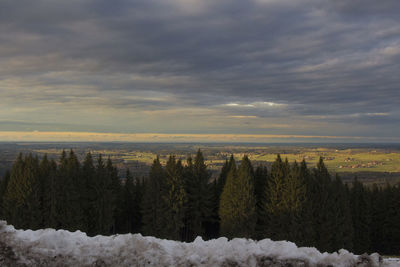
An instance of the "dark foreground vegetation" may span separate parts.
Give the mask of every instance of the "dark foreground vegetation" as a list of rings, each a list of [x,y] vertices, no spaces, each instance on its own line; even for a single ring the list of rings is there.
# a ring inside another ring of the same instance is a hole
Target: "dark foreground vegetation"
[[[196,236],[200,235],[207,239],[225,236],[229,238],[242,237],[257,239],[290,240],[301,246],[312,246],[330,252],[345,248],[356,253],[377,252],[384,254],[398,254],[400,250],[400,187],[387,185],[383,188],[377,186],[367,187],[355,179],[351,185],[344,184],[338,176],[331,178],[321,158],[316,168],[308,169],[305,162],[290,164],[278,155],[270,170],[260,165],[255,170],[246,155],[238,164],[232,157],[225,162],[218,179],[212,180],[201,152],[197,153],[193,160],[190,156],[185,163],[171,155],[165,167],[161,165],[158,157],[154,161],[147,179],[133,179],[128,169],[123,183],[110,159],[104,161],[100,155],[95,163],[89,152],[81,164],[72,149],[69,153],[63,152],[58,162],[49,159],[45,156],[40,160],[31,154],[18,156],[10,172],[6,173],[0,183],[0,217],[17,228],[30,229],[51,228],[83,231],[90,235],[137,232],[158,237],[184,241],[193,241]]]

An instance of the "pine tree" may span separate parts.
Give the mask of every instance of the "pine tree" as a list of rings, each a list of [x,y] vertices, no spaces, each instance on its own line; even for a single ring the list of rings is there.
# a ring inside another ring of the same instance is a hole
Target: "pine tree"
[[[308,168],[305,160],[303,159],[300,165],[299,175],[299,179],[305,183],[306,189],[306,196],[304,204],[301,210],[301,214],[300,216],[302,232],[300,237],[296,244],[302,246],[314,246],[315,242],[315,230],[313,226],[313,219],[314,221],[313,212],[313,208],[315,204],[313,200],[315,192],[315,184],[310,172]]]
[[[2,179],[1,181],[0,179],[0,219],[5,219],[5,214],[3,204],[3,199],[5,194],[7,190],[8,185],[10,178],[10,172],[7,170]]]
[[[112,224],[110,232],[111,233],[115,234],[116,232],[116,224],[118,213],[118,208],[117,208],[119,204],[121,191],[121,186],[120,179],[118,175],[118,171],[116,167],[113,166],[112,162],[110,157],[108,157],[106,164],[106,173],[107,179],[110,184],[110,197],[112,213]]]
[[[221,236],[225,236],[226,237],[231,238],[235,237],[237,230],[235,226],[235,220],[237,216],[236,212],[237,208],[237,203],[236,205],[237,200],[235,195],[236,187],[237,171],[235,161],[233,160],[228,173],[225,184],[221,195],[219,208],[220,226],[220,232]]]
[[[395,254],[399,252],[400,246],[400,224],[399,226],[400,220],[400,203],[399,184],[394,186],[387,186],[385,193],[385,197],[387,201],[388,206],[384,207],[386,208],[385,221],[383,227],[385,227],[385,238],[386,236],[384,252],[388,254]]]
[[[142,210],[141,208],[143,204],[144,189],[145,185],[143,177],[141,180],[139,177],[136,177],[134,184],[134,193],[133,212],[134,210],[133,218],[134,218],[132,227],[132,231],[133,233],[137,233],[141,232],[142,227],[143,223],[142,224],[143,217]]]
[[[39,169],[38,159],[30,154],[24,158],[20,153],[16,161],[13,165],[10,175],[10,179],[3,200],[3,204],[5,216],[8,222],[18,228],[23,228],[38,229],[42,220],[42,215],[40,207],[40,187],[38,175]]]
[[[315,230],[315,246],[320,250],[324,252],[329,252],[333,251],[333,246],[332,241],[334,237],[335,233],[335,224],[333,219],[331,219],[335,216],[334,209],[335,201],[332,192],[332,183],[330,175],[321,157],[317,165],[317,168],[313,170],[313,181],[314,185],[313,192],[313,219],[314,217],[313,227]]]
[[[254,195],[254,172],[250,162],[247,156],[242,159],[240,167],[236,170],[235,164],[232,164],[231,168],[228,174],[227,179],[221,198],[220,207],[221,229],[221,234],[229,238],[238,237],[244,237],[248,238],[253,237],[255,233],[256,215],[255,207],[256,203]]]
[[[79,193],[75,184],[75,180],[79,179],[78,175],[80,171],[79,166],[79,162],[72,150],[70,151],[69,155],[63,150],[59,160],[59,164],[55,182],[56,197],[55,204],[56,229],[64,229],[74,231],[80,228],[79,222],[82,221]]]
[[[155,236],[161,238],[167,238],[166,227],[166,212],[167,208],[165,200],[166,191],[167,189],[165,173],[160,163],[159,156],[153,162],[148,179],[145,185],[145,189],[143,199],[143,207],[142,211],[143,217],[143,234],[148,235]]]
[[[214,181],[212,190],[213,194],[212,199],[213,204],[212,209],[212,214],[211,216],[212,220],[211,224],[209,224],[207,232],[207,238],[215,238],[219,237],[220,231],[220,219],[219,215],[220,203],[221,196],[225,185],[228,173],[232,164],[234,164],[234,158],[232,154],[230,159],[225,161],[218,178]]]
[[[95,209],[97,213],[97,217],[96,226],[96,234],[100,234],[105,235],[110,234],[113,226],[114,210],[114,206],[112,182],[111,177],[108,173],[101,154],[100,154],[98,158],[96,170],[95,184]]]
[[[190,230],[187,240],[192,241],[197,236],[204,236],[206,223],[210,221],[212,209],[212,197],[209,183],[210,175],[204,162],[204,158],[200,150],[198,150],[193,164],[189,161],[186,173],[185,187],[187,196],[187,226]]]
[[[370,194],[371,201],[371,205],[370,209],[371,213],[371,228],[370,226],[371,234],[371,250],[381,253],[384,251],[384,245],[387,238],[385,235],[385,228],[387,229],[385,225],[386,213],[386,208],[382,208],[390,206],[387,202],[382,190],[374,183],[372,187],[372,190]]]
[[[48,193],[49,203],[46,205],[44,205],[45,208],[48,204],[49,209],[49,216],[45,218],[46,226],[52,228],[56,229],[58,225],[57,220],[57,202],[58,198],[57,183],[57,164],[54,159],[50,159],[50,171],[48,175],[49,179],[49,192],[45,193],[44,198],[46,198],[46,193],[47,195]],[[47,176],[47,170],[42,167],[44,166],[40,166],[45,170],[41,171],[41,173],[42,177]],[[46,211],[43,213],[46,214]]]
[[[353,226],[349,194],[348,188],[344,185],[340,177],[337,174],[336,177],[332,184],[333,189],[332,190],[333,205],[332,208],[333,215],[331,219],[334,224],[335,228],[335,233],[332,237],[332,250],[336,251],[342,248],[352,250],[353,246]]]
[[[282,160],[278,153],[276,160],[271,167],[270,177],[267,183],[267,199],[264,206],[265,213],[267,217],[265,221],[264,230],[264,236],[271,238],[276,240],[285,239],[287,233],[285,227],[288,224],[286,211],[285,210],[284,193],[285,183],[285,177],[287,177],[288,172],[286,164]]]
[[[40,191],[42,192],[40,193],[41,197],[40,201],[41,205],[41,209],[43,214],[43,221],[41,227],[50,227],[50,221],[49,221],[51,210],[51,185],[52,181],[51,180],[55,173],[56,172],[52,172],[51,165],[51,164],[47,157],[46,153],[40,162],[39,169]]]
[[[135,215],[134,202],[135,200],[134,189],[135,191],[133,178],[129,170],[127,168],[125,183],[122,189],[122,196],[120,210],[119,218],[120,222],[120,226],[119,233],[129,233],[133,232],[134,225],[135,221]]]
[[[94,165],[92,156],[90,152],[88,152],[85,157],[82,168],[82,178],[84,186],[81,192],[81,196],[82,206],[84,213],[84,226],[83,231],[85,231],[88,235],[92,236],[96,233],[96,229],[97,213],[95,205],[96,199],[95,173],[96,171]]]
[[[228,173],[230,169],[232,164],[234,164],[234,158],[232,154],[229,161],[228,162],[227,158],[222,168],[219,176],[216,182],[217,182],[217,194],[221,195],[225,185]]]
[[[166,185],[167,187],[166,194],[164,197],[167,207],[166,218],[166,222],[167,238],[175,240],[183,240],[184,230],[185,209],[187,201],[187,196],[184,185],[183,180],[183,167],[180,160],[176,161],[175,156],[170,156],[165,168],[166,178]]]
[[[70,183],[65,185],[66,191],[68,195],[68,214],[71,214],[71,218],[70,224],[67,229],[74,230],[78,230],[83,228],[83,211],[80,192],[83,185],[83,180],[81,177],[81,168],[80,163],[76,155],[72,149],[71,149],[68,156],[66,164],[66,178],[65,183]]]
[[[288,225],[287,226],[287,237],[286,239],[295,242],[300,242],[303,238],[302,220],[301,216],[306,200],[306,184],[301,175],[301,170],[297,162],[294,162],[290,172],[284,180],[283,197],[284,208],[284,212],[286,213]]]
[[[42,198],[41,191],[41,183],[39,175],[39,162],[38,157],[30,154],[25,158],[25,171],[24,176],[25,174],[26,179],[30,180],[31,189],[31,193],[27,197],[27,209],[26,213],[28,214],[29,222],[29,228],[33,230],[39,229],[44,226],[42,225],[43,219],[43,215],[41,207],[42,203],[41,202]]]
[[[266,223],[267,218],[265,212],[264,206],[267,200],[267,185],[269,177],[267,167],[265,166],[258,166],[255,171],[254,178],[254,191],[256,202],[256,214],[257,220],[255,232],[255,239],[263,239],[265,230],[264,227]]]
[[[8,223],[12,224],[17,228],[21,227],[21,223],[20,219],[23,215],[23,211],[25,207],[26,203],[25,204],[26,194],[31,190],[29,181],[23,176],[25,162],[24,164],[22,153],[19,153],[18,157],[13,164],[11,170],[10,177],[7,188],[3,198],[3,214]]]
[[[351,191],[350,199],[351,201],[352,217],[354,229],[354,252],[360,254],[370,251],[370,218],[369,205],[368,201],[367,194],[362,183],[360,183],[355,177]]]
[[[191,190],[190,188],[192,185],[194,177],[194,171],[193,160],[191,156],[189,155],[186,161],[186,165],[183,170],[183,174],[182,172],[183,177],[184,187],[188,197],[188,202],[187,200],[185,208],[184,225],[182,231],[182,240],[186,242],[190,242],[193,241],[194,232],[193,231],[191,223],[192,223],[190,205],[190,194]]]

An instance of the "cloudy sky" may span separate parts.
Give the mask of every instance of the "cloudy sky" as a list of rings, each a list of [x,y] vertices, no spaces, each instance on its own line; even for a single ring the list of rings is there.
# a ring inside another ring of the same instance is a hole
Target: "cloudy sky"
[[[50,132],[73,133],[80,138],[78,133],[98,133],[98,137],[113,136],[110,140],[130,140],[148,133],[170,136],[183,136],[185,141],[198,140],[192,136],[202,136],[209,140],[269,141],[274,140],[298,140],[400,141],[400,8],[400,1],[396,0],[199,0],[35,0],[1,0],[0,6],[0,140],[34,140],[25,136],[52,136]]]

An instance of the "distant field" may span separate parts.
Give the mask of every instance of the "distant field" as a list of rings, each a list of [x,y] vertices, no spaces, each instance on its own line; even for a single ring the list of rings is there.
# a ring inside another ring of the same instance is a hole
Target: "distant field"
[[[300,153],[292,154],[294,153],[281,154],[282,159],[287,157],[290,162],[306,160],[306,161],[310,167],[315,166],[319,160],[322,156],[326,165],[330,171],[339,172],[358,172],[362,171],[373,172],[400,172],[400,153],[386,153],[388,152],[374,150],[370,151],[365,151],[365,149],[353,149],[339,150],[319,148],[320,149],[311,149]],[[276,159],[276,154],[264,153],[266,154],[250,154],[249,156],[252,160],[272,162]]]
[[[366,182],[373,182],[377,181],[383,183],[389,180],[393,182],[400,181],[400,151],[395,149],[349,148],[344,149],[328,148],[319,148],[291,146],[282,147],[256,146],[210,146],[204,145],[186,147],[182,144],[177,147],[172,146],[164,149],[135,149],[134,148],[124,149],[119,148],[113,149],[92,149],[90,150],[94,155],[101,154],[105,157],[110,157],[122,169],[126,167],[134,168],[141,173],[145,174],[148,168],[142,166],[149,166],[158,154],[163,165],[165,164],[170,154],[174,154],[177,158],[186,159],[188,155],[193,155],[199,147],[204,152],[209,169],[213,171],[216,176],[226,158],[233,154],[238,161],[245,155],[248,155],[251,160],[256,164],[265,164],[270,165],[276,158],[278,152],[283,159],[288,158],[289,162],[300,161],[305,159],[309,167],[315,167],[320,157],[323,157],[325,164],[331,173],[339,173],[344,179],[352,179],[357,176]],[[33,151],[41,154],[46,153],[55,157],[61,153],[62,149],[37,149]]]

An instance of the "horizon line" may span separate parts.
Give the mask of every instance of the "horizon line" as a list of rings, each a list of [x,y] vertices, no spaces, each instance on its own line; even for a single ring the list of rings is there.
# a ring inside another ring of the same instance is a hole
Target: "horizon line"
[[[308,141],[317,140],[337,140],[355,140],[367,142],[400,142],[400,138],[396,137],[373,137],[351,136],[336,136],[314,135],[280,134],[230,134],[222,133],[218,134],[212,133],[202,134],[170,133],[138,133],[88,132],[44,131],[0,131],[0,141],[3,142],[88,142],[149,142],[153,143],[162,142],[247,142],[268,142],[275,141],[292,142],[296,140]]]

